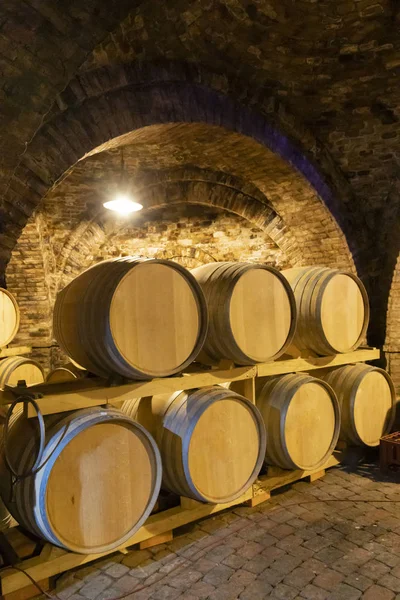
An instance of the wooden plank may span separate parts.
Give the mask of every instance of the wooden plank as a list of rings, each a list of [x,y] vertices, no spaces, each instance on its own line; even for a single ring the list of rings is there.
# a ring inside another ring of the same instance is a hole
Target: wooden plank
[[[142,541],[139,545],[140,550],[146,549],[152,547],[169,542],[173,540],[173,531],[169,531],[164,533],[157,536],[155,536],[147,540]]]
[[[13,592],[2,595],[2,600],[28,600],[32,598],[37,597],[41,594],[40,589],[33,584],[28,585],[21,589],[17,590]],[[46,592],[50,590],[50,583],[49,578],[45,578],[45,579],[38,581],[41,589]],[[29,582],[29,578],[26,577],[26,581]]]
[[[325,469],[323,469],[321,470],[316,472],[309,475],[308,478],[310,482],[313,482],[325,476]]]
[[[28,346],[22,346],[18,347],[16,346],[14,347],[10,347],[0,348],[0,359],[2,359],[8,357],[23,355],[29,354],[32,352],[32,348]]]
[[[189,375],[185,374],[175,377],[154,379],[150,381],[128,383],[123,385],[108,387],[100,386],[94,386],[88,389],[79,389],[79,379],[74,392],[52,394],[51,392],[38,401],[41,410],[43,415],[107,404],[119,404],[126,399],[132,399],[138,397],[144,397],[175,392],[184,389],[189,389],[210,386],[229,381],[236,381],[254,378],[257,372],[257,366],[243,367],[221,371],[212,371],[196,373]],[[30,391],[43,393],[43,386],[33,386]],[[28,417],[35,416],[34,410],[31,406],[28,410]]]
[[[251,499],[247,501],[247,505],[251,507],[255,507],[264,502],[269,500],[271,498],[271,494],[268,492],[263,492],[260,490],[261,493],[255,493]]]
[[[38,401],[43,415],[108,404],[119,405],[126,399],[170,393],[184,389],[200,388],[232,381],[242,381],[251,380],[258,376],[268,376],[303,371],[312,372],[313,370],[359,362],[375,360],[380,357],[380,350],[373,349],[359,349],[351,353],[322,357],[316,357],[281,359],[274,362],[245,367],[222,370],[212,370],[204,372],[190,373],[185,373],[175,377],[161,378],[145,381],[126,383],[122,385],[107,386],[105,381],[100,379],[80,379],[62,384],[43,384],[31,387],[30,392],[44,394],[43,398]],[[0,395],[0,405],[8,404],[14,400],[14,394],[9,391],[2,391]],[[249,382],[245,387],[246,395],[250,397],[254,395],[253,382]],[[28,416],[35,416],[33,408],[28,407]]]
[[[308,471],[298,470],[289,471],[275,467],[269,469],[270,475],[268,474],[260,477],[253,486],[255,496],[262,493],[269,492],[275,489],[282,487],[306,477],[311,477],[324,471],[328,468],[340,464],[341,460],[341,452],[334,452],[322,468],[320,467],[317,469]]]
[[[151,516],[146,522],[119,550],[123,550],[128,547],[162,534],[204,517],[243,503],[250,499],[254,493],[251,486],[248,491],[237,499],[229,503],[216,505],[204,504],[192,509],[184,509],[177,507]],[[92,561],[116,551],[116,549],[108,553],[83,555],[65,551],[47,543],[40,556],[23,562],[19,566],[31,575],[36,582]],[[2,594],[7,594],[26,587],[26,577],[23,573],[6,568],[0,571],[1,587]]]
[[[304,371],[311,372],[318,369],[343,365],[355,362],[360,362],[376,360],[380,358],[380,349],[370,348],[372,349],[359,349],[349,353],[322,357],[315,357],[297,358],[286,360],[279,360],[269,363],[265,363],[257,365],[258,376],[267,376],[278,375],[287,373]]]
[[[251,378],[253,379],[248,379],[240,381],[235,385],[234,390],[235,391],[243,396],[249,400],[255,405],[256,400],[255,393],[255,378]]]

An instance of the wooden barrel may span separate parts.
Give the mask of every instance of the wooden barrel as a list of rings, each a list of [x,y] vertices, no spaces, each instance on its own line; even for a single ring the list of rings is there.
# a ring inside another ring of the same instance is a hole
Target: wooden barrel
[[[321,378],[331,386],[337,395],[341,408],[341,420],[340,439],[351,445],[374,446],[379,445],[380,437],[390,432],[395,418],[396,406],[396,398],[394,386],[390,377],[387,372],[381,369],[364,364],[356,364],[336,368],[322,375]]]
[[[230,359],[237,364],[245,365],[272,360],[283,354],[293,337],[296,324],[296,311],[293,293],[285,278],[275,269],[267,265],[242,263],[216,262],[199,267],[191,271],[203,290],[209,311],[209,329],[203,351],[213,360]]]
[[[218,386],[136,400],[125,401],[122,410],[146,425],[154,436],[160,449],[163,465],[163,488],[177,494],[210,503],[225,503],[241,496],[250,486],[258,475],[264,458],[266,441],[264,426],[259,413],[255,406],[242,396]]]
[[[20,380],[24,380],[28,386],[43,383],[44,379],[44,371],[40,364],[35,361],[25,357],[16,356],[0,360],[0,389],[4,389],[5,384],[6,385],[16,386]]]
[[[65,365],[57,368],[53,370],[47,375],[46,379],[46,383],[58,383],[67,381],[71,381],[76,379],[83,378],[87,372],[77,367],[72,363],[68,363]]]
[[[0,485],[3,499],[14,518],[29,531],[58,546],[83,554],[108,552],[126,542],[147,518],[156,502],[161,482],[161,461],[158,449],[152,437],[143,427],[116,409],[95,407],[45,418],[46,422],[46,444],[42,461],[43,467],[35,475],[23,479],[15,486],[11,496],[11,477],[4,460],[4,447],[0,461]],[[20,472],[25,472],[35,458],[38,444],[34,422],[20,415],[12,423],[7,444],[12,465]]]
[[[296,299],[298,320],[296,334],[294,338],[293,345],[299,349],[310,349],[316,353],[322,355],[350,352],[359,346],[362,341],[368,326],[369,318],[369,305],[367,293],[361,281],[355,276],[340,270],[321,267],[304,267],[290,269],[282,271],[292,287]]]
[[[203,345],[207,329],[207,309],[201,289],[192,275],[180,265],[170,261],[129,257],[101,262],[82,273],[57,295],[54,311],[54,331],[56,339],[66,354],[89,371],[104,377],[114,373],[133,379],[146,379],[171,375],[180,371],[194,360]]]
[[[9,528],[11,523],[12,517],[2,499],[0,497],[0,532],[5,530]],[[3,433],[3,429],[4,429],[3,425],[0,425],[0,446],[1,448]]]
[[[325,463],[335,448],[339,434],[340,422],[340,410],[338,401],[332,389],[326,383],[307,374],[290,374],[281,376],[259,379],[256,386],[256,404],[263,418],[266,429],[268,442],[266,452],[265,459],[268,464],[275,465],[285,469],[295,469],[308,470],[317,469]]]
[[[0,288],[0,348],[7,346],[14,338],[18,331],[20,320],[20,314],[18,305],[16,300],[12,294],[3,288]]]

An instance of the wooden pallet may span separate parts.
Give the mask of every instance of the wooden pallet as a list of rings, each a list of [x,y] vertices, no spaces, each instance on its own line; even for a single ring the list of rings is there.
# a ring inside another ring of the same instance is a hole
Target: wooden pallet
[[[212,505],[198,502],[188,498],[181,498],[180,506],[152,515],[140,529],[121,547],[105,554],[90,554],[86,555],[69,552],[45,542],[39,556],[22,561],[18,566],[23,569],[36,581],[43,582],[49,578],[118,551],[126,554],[128,548],[138,544],[140,549],[146,548],[172,540],[173,530],[192,522],[235,506],[246,504],[250,506],[256,506],[270,498],[270,492],[305,478],[313,481],[321,477],[325,474],[326,469],[340,464],[341,453],[334,453],[322,468],[312,471],[287,471],[276,468],[270,469],[270,473],[261,477],[247,492],[237,499],[229,503]],[[27,587],[27,577],[21,572],[6,568],[0,571],[1,593],[6,595],[22,590]]]

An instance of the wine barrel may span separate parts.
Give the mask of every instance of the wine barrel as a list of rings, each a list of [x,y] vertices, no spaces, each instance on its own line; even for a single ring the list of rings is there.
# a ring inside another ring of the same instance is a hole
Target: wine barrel
[[[16,356],[0,360],[0,389],[4,389],[5,385],[17,386],[19,380],[24,380],[28,386],[43,383],[44,379],[44,371],[40,364],[30,358]]]
[[[7,346],[14,338],[18,331],[20,320],[20,314],[18,305],[16,299],[11,293],[0,287],[0,348]]]
[[[319,468],[326,462],[336,445],[339,433],[340,423],[340,410],[338,401],[332,389],[326,383],[307,374],[290,374],[281,376],[259,379],[256,385],[256,404],[263,418],[266,429],[268,441],[265,458],[267,464],[276,465],[284,469],[293,469],[310,470]]]
[[[320,377],[331,386],[337,395],[341,408],[341,420],[340,439],[352,445],[371,446],[377,446],[381,437],[390,432],[395,418],[396,398],[394,386],[390,377],[387,372],[379,368],[363,364],[358,364],[335,368]]]
[[[359,346],[362,341],[368,326],[369,318],[369,305],[367,293],[361,281],[355,276],[340,270],[321,267],[303,267],[281,271],[292,287],[296,299],[298,323],[293,345],[300,350],[309,349],[320,355],[325,355],[350,352]]]
[[[207,309],[201,289],[192,275],[180,265],[171,261],[129,257],[102,262],[83,272],[57,295],[54,311],[54,331],[57,341],[68,356],[91,372],[103,377],[116,374],[135,379],[169,376],[180,371],[194,360],[203,345],[207,329]]]
[[[127,401],[122,405],[122,410],[149,428],[155,438],[160,450],[163,464],[163,486],[166,490],[207,503],[226,503],[238,498],[248,489],[258,475],[264,458],[266,441],[265,430],[259,412],[253,404],[240,395],[218,386],[211,387]]]
[[[0,496],[0,532],[1,532],[9,528],[11,524],[12,517]],[[3,432],[4,428],[3,425],[0,425],[0,448],[2,444]]]
[[[60,547],[82,554],[109,552],[129,539],[145,521],[156,502],[161,482],[161,461],[158,449],[152,437],[143,427],[116,409],[97,407],[59,415],[46,417],[46,443],[41,463],[45,465],[33,475],[23,479],[11,490],[11,477],[5,463],[4,448],[0,458],[0,484],[2,497],[12,515],[21,525],[34,534]],[[38,449],[37,420],[28,420],[21,414],[12,421],[7,441],[10,461],[19,472],[25,472],[32,465]]]
[[[293,337],[296,325],[296,311],[293,293],[285,278],[274,268],[266,265],[257,264],[222,262],[216,262],[201,266],[191,271],[203,290],[209,311],[209,330],[203,349],[207,356],[216,362],[220,359],[230,359],[237,364],[245,365],[272,360],[283,354]]]
[[[72,363],[68,363],[65,365],[57,368],[53,370],[47,375],[46,379],[46,383],[58,383],[67,381],[71,381],[76,379],[83,378],[87,372],[77,367]]]

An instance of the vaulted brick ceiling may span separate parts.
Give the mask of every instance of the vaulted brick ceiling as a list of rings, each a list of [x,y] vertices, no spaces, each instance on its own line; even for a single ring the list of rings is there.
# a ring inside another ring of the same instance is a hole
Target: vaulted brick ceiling
[[[140,138],[140,128],[160,123],[177,122],[186,114],[189,120],[230,128],[223,144],[235,143],[235,134],[242,152],[241,161],[221,156],[216,169],[244,179],[259,190],[284,222],[289,232],[301,244],[300,230],[312,234],[319,245],[325,227],[336,224],[330,215],[303,214],[288,207],[295,200],[289,189],[285,211],[284,185],[297,187],[299,207],[314,187],[315,205],[324,202],[345,235],[356,264],[367,279],[377,315],[384,319],[390,283],[399,248],[399,178],[400,92],[400,6],[396,0],[296,0],[207,0],[163,2],[94,1],[49,2],[8,0],[0,5],[0,63],[3,74],[0,145],[0,189],[1,193],[0,260],[3,270],[23,224],[56,180],[86,153],[116,137],[128,133],[130,124]],[[193,134],[186,148],[164,153],[153,143],[153,169],[158,154],[165,167],[211,167]],[[277,158],[278,183],[270,170],[254,165],[260,159],[241,138],[261,140],[260,128],[269,148],[293,166],[283,171]],[[136,147],[144,157],[152,151],[145,143]],[[162,111],[162,120],[147,116]],[[97,165],[110,157],[99,155]],[[229,96],[236,106],[221,100]]]

